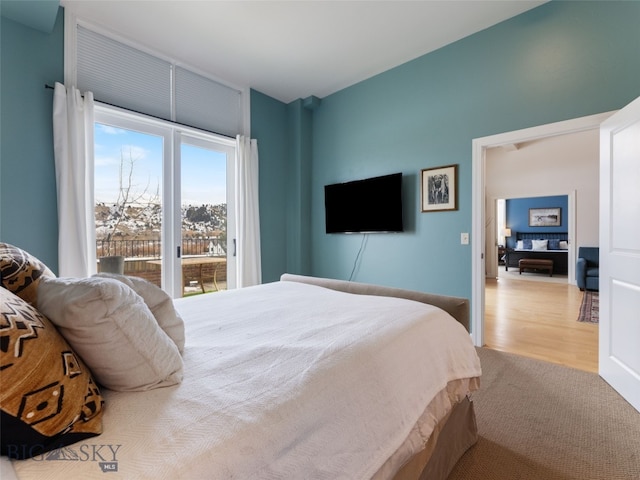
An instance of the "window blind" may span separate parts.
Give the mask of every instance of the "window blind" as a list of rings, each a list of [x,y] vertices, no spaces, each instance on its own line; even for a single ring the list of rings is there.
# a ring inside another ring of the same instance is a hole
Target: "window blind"
[[[180,67],[175,68],[175,90],[176,122],[186,124],[231,136],[241,133],[241,92]]]
[[[242,133],[242,92],[160,58],[79,25],[77,25],[77,86],[81,91],[92,91],[96,100],[172,121],[233,137]]]
[[[77,86],[82,91],[92,91],[97,100],[162,118],[171,121],[171,64],[163,60],[82,27],[77,26]]]

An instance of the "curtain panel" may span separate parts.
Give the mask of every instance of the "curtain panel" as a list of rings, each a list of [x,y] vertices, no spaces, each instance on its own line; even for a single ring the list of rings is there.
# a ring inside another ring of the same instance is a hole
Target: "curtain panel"
[[[237,288],[261,284],[260,228],[259,209],[259,168],[257,140],[238,135],[236,139],[236,185],[237,233]]]
[[[53,113],[54,151],[57,191],[59,235],[58,236],[59,276],[84,277],[92,275],[96,270],[95,231],[93,201],[94,172],[93,168],[94,146],[94,101],[92,92],[85,92],[84,97],[76,87],[68,88],[57,82],[54,88]]]

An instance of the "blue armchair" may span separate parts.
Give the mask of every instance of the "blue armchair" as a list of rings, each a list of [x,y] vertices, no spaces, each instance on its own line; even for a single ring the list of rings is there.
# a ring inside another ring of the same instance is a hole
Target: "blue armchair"
[[[576,268],[576,279],[578,287],[582,290],[599,290],[599,247],[579,247]]]

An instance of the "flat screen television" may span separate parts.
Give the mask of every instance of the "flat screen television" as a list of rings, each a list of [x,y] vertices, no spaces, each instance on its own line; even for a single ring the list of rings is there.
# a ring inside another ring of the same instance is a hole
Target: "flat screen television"
[[[324,189],[325,193],[325,209],[326,233],[359,233],[382,232],[403,232],[402,195],[402,172],[388,175],[341,183],[326,185]]]

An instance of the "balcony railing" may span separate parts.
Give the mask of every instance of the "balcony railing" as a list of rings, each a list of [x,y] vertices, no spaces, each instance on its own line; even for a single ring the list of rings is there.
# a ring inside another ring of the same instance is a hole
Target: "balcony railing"
[[[98,258],[104,256],[123,256],[127,258],[160,258],[162,255],[162,246],[161,241],[157,240],[96,240],[96,253]],[[192,238],[183,238],[181,251],[183,256],[188,255],[205,255],[226,256],[226,249],[222,242],[217,238],[196,239]]]

